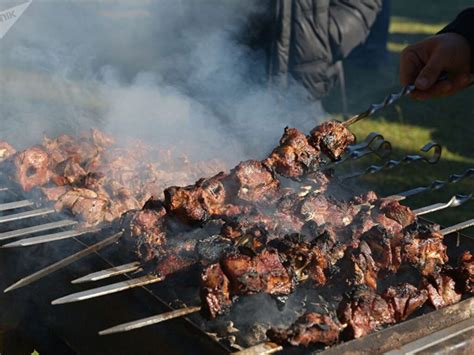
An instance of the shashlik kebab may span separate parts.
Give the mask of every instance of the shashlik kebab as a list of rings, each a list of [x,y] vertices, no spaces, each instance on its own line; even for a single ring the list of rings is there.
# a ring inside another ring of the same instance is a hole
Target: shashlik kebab
[[[268,338],[276,343],[307,346],[316,343],[330,345],[341,339],[348,339],[359,338],[385,326],[399,322],[406,319],[427,302],[433,307],[437,309],[459,302],[464,294],[472,294],[474,290],[474,259],[470,251],[465,251],[459,259],[457,267],[453,268],[445,265],[441,271],[430,275],[422,280],[420,287],[416,287],[409,283],[403,283],[396,286],[390,286],[380,295],[372,288],[366,285],[360,285],[353,288],[351,292],[347,293],[340,303],[336,314],[329,313],[307,312],[287,328],[270,328],[267,333]]]

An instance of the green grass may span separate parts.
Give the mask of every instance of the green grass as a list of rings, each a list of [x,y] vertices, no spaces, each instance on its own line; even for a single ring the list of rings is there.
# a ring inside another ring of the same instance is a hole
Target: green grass
[[[360,141],[371,131],[381,132],[393,145],[392,159],[399,159],[408,154],[418,154],[421,147],[429,141],[435,141],[443,146],[442,160],[436,165],[417,163],[358,179],[356,184],[363,183],[384,196],[418,186],[425,186],[435,179],[445,180],[451,173],[459,173],[474,166],[474,88],[452,97],[421,102],[405,98],[371,118],[358,123],[351,128]],[[388,94],[400,90],[398,75],[399,52],[407,45],[437,32],[462,9],[472,5],[472,1],[439,1],[425,0],[417,1],[414,7],[412,1],[397,0],[392,2],[392,13],[389,44],[390,58],[388,63],[377,69],[368,69],[346,66],[347,93],[349,102],[349,111],[353,114],[365,110],[369,104],[379,102]],[[442,190],[413,197],[406,201],[409,206],[418,207],[435,202],[448,201],[452,194],[474,192],[474,177]],[[430,215],[430,218],[446,225],[456,223],[468,218],[474,218],[474,201],[461,207]],[[335,90],[325,102],[327,109],[337,117],[341,117],[339,90]],[[355,167],[362,168],[370,164],[379,164],[383,162],[366,159]]]

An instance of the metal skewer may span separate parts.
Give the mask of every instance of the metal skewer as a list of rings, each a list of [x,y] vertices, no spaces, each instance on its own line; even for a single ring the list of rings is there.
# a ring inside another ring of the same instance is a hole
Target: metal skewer
[[[162,281],[165,278],[153,275],[146,275],[141,277],[134,279],[123,281],[101,287],[68,295],[52,301],[51,304],[55,305],[76,302],[98,297],[142,286]]]
[[[4,211],[16,209],[24,207],[28,207],[34,205],[34,204],[32,201],[28,200],[22,200],[18,201],[0,204],[0,211]]]
[[[124,274],[130,272],[137,271],[141,266],[139,261],[134,262],[115,267],[100,271],[89,274],[71,281],[71,283],[75,284],[98,281],[111,277]]]
[[[355,160],[359,159],[366,156],[370,154],[376,154],[379,158],[384,158],[388,157],[391,153],[392,149],[390,142],[386,141],[380,133],[376,132],[372,132],[366,137],[364,141],[358,144],[352,145],[347,148],[347,152],[342,158],[337,161],[328,163],[320,167],[324,170],[330,169],[340,165],[350,159]]]
[[[176,318],[184,316],[190,314],[199,312],[202,308],[198,306],[194,306],[168,312],[134,321],[122,324],[100,331],[98,335],[104,335],[128,331],[152,325]]]
[[[8,188],[0,188],[0,192],[8,191]]]
[[[406,165],[414,162],[421,161],[431,164],[437,163],[441,157],[442,152],[442,148],[438,143],[430,142],[421,148],[422,152],[426,153],[433,150],[431,157],[428,157],[420,155],[406,155],[403,159],[399,160],[390,160],[382,165],[372,165],[363,171],[357,172],[341,178],[341,180],[345,180],[365,175],[374,174],[384,170],[389,170],[401,165]]]
[[[266,342],[264,343],[258,344],[254,346],[244,349],[240,351],[234,352],[231,354],[240,355],[247,355],[266,354],[270,354],[283,350],[283,346],[270,342]]]
[[[23,247],[35,245],[60,240],[67,239],[83,235],[88,233],[92,233],[97,232],[101,230],[100,228],[92,228],[94,229],[75,230],[71,230],[55,233],[22,239],[20,240],[3,245],[1,248],[6,248]]]
[[[71,220],[61,220],[59,221],[53,222],[37,225],[36,226],[19,229],[6,232],[0,233],[0,241],[9,239],[39,232],[76,225],[79,222]]]
[[[352,117],[344,122],[343,123],[344,126],[347,127],[363,119],[372,115],[378,111],[390,105],[404,96],[411,94],[415,89],[415,85],[408,85],[403,87],[401,91],[395,94],[391,94],[386,97],[382,103],[378,104],[372,104],[367,110]]]
[[[56,210],[52,208],[39,208],[41,209],[37,209],[25,212],[14,214],[9,215],[0,217],[0,224],[19,220],[50,214],[56,212]]]
[[[103,240],[80,251],[63,259],[40,270],[26,277],[21,279],[15,283],[4,290],[4,293],[26,286],[56,271],[61,269],[70,264],[107,246],[114,243],[122,236],[123,232],[119,232]]]
[[[453,184],[457,183],[468,177],[470,178],[474,177],[474,167],[466,170],[460,174],[454,174],[450,175],[446,181],[439,180],[435,180],[430,184],[426,186],[414,188],[406,191],[389,196],[387,199],[391,199],[399,201],[403,200],[407,198],[424,192],[431,191],[435,191],[443,188],[452,183]]]
[[[417,216],[419,216],[438,211],[448,208],[452,208],[460,206],[473,198],[473,194],[465,195],[457,194],[451,198],[448,202],[444,203],[438,203],[427,206],[417,209],[413,210],[413,213]]]

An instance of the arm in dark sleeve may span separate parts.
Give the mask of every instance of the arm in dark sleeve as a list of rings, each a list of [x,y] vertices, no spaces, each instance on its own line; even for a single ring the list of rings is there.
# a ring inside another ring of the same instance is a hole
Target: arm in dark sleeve
[[[461,12],[456,18],[456,19],[438,33],[446,33],[450,32],[452,33],[456,33],[466,38],[469,42],[472,49],[474,50],[474,7],[470,7]]]
[[[355,47],[364,42],[368,35],[371,27],[375,20],[378,13],[382,7],[382,0],[335,0],[331,2],[329,13],[329,31],[334,59],[336,61],[345,58]]]

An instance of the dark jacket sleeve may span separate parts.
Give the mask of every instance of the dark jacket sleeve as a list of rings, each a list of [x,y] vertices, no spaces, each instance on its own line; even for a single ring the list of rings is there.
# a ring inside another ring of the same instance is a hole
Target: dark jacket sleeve
[[[357,46],[365,41],[369,33],[371,27],[375,20],[378,13],[382,7],[382,0],[335,0],[331,2],[329,17],[329,31],[334,60],[343,59]]]
[[[474,7],[470,7],[461,12],[456,18],[456,19],[438,33],[446,33],[450,32],[459,34],[466,38],[469,42],[472,48],[474,49]]]

